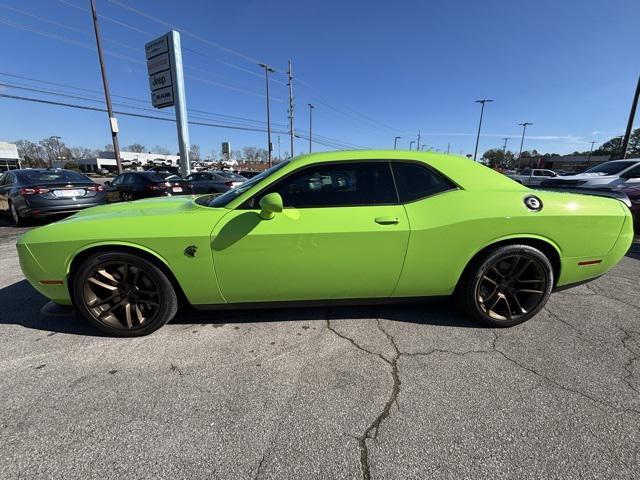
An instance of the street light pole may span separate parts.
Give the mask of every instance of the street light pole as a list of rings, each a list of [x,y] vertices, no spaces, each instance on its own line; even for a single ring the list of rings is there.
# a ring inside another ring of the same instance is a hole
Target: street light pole
[[[417,142],[417,146],[416,150],[420,150],[420,146],[421,134],[420,130],[418,130]]]
[[[593,141],[591,143],[591,147],[589,153],[587,163],[587,169],[589,168],[590,160],[592,155],[594,144],[597,142]]]
[[[474,154],[474,162],[476,161],[477,153],[478,149],[482,123],[483,117],[483,113],[485,105],[485,103],[490,103],[494,101],[491,99],[482,99],[480,100],[476,100],[476,103],[480,103],[481,105],[481,113],[480,117],[476,143]]]
[[[506,155],[506,149],[508,140],[510,140],[510,137],[506,137],[502,139],[504,140],[503,150],[503,155]]]
[[[294,109],[293,88],[292,81],[293,81],[291,60],[289,60],[288,65],[288,69],[287,73],[288,79],[289,106],[289,124],[290,146],[290,156],[293,157],[294,155]]]
[[[521,142],[517,166],[517,171],[518,173],[520,169],[521,159],[522,152],[524,139],[527,126],[532,125],[534,125],[530,122],[524,122],[518,125],[523,127]]]
[[[415,140],[412,140],[410,141],[409,150],[412,150],[412,146],[415,142]]]
[[[269,73],[275,72],[275,70],[266,64],[260,62],[259,66],[265,69],[266,93],[266,101],[267,123],[268,147],[268,167],[272,167],[272,146],[271,139],[270,116],[270,110],[269,87]]]
[[[402,138],[400,136],[396,136],[394,139],[394,150],[398,149],[397,148],[397,141]]]
[[[308,105],[309,107],[309,153],[313,152],[312,151],[312,112],[315,107],[315,106],[309,103]]]
[[[112,142],[114,149],[114,154],[118,173],[122,173],[122,165],[120,155],[118,138],[117,136],[118,130],[117,121],[113,114],[109,87],[103,55],[100,37],[100,33],[98,24],[98,20],[95,3],[95,0],[91,0],[91,10],[97,47],[103,85],[112,138]]]
[[[639,96],[640,96],[640,77],[639,77],[630,113],[627,126],[624,137],[622,143],[622,158],[627,158],[627,150],[630,137],[634,120]]]

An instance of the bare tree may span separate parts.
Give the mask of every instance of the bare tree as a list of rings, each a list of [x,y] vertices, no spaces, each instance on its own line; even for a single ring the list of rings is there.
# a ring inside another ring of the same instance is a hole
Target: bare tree
[[[43,148],[39,145],[28,140],[18,140],[14,142],[16,144],[19,156],[22,160],[24,165],[30,167],[41,167],[46,165],[46,157]]]
[[[146,147],[142,144],[138,143],[134,143],[124,148],[125,151],[129,151],[137,153],[145,153],[146,151]]]
[[[114,151],[113,145],[111,144],[107,144],[106,146],[105,144],[104,150],[106,151],[110,151],[110,152]]]
[[[91,149],[86,147],[79,146],[75,146],[70,148],[71,157],[74,159],[83,159],[93,157],[95,152]]]
[[[71,153],[68,147],[61,141],[59,137],[53,136],[42,139],[39,144],[43,149],[50,167],[56,161],[63,163],[67,160],[71,159]]]
[[[190,159],[193,161],[199,161],[201,157],[200,146],[197,144],[192,144],[189,149]]]
[[[242,152],[243,157],[246,161],[253,162],[257,160],[258,158],[258,150],[256,147],[248,146],[247,147],[243,147]]]
[[[218,157],[218,153],[216,149],[213,149],[210,154],[209,158],[213,161],[216,161]]]
[[[152,152],[155,153],[165,155],[170,155],[171,153],[171,151],[165,147],[164,147],[157,145],[153,147]]]

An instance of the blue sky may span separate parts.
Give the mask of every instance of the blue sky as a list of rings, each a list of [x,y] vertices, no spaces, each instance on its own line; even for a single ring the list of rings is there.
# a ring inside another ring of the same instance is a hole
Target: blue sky
[[[478,1],[313,1],[97,0],[101,26],[112,94],[136,98],[139,102],[114,98],[115,102],[150,108],[143,44],[169,30],[166,25],[122,7],[126,4],[182,30],[187,97],[191,117],[200,116],[207,122],[265,126],[264,79],[255,61],[267,62],[279,70],[271,79],[273,130],[286,131],[286,77],[282,72],[290,58],[294,65],[297,129],[308,130],[308,102],[314,103],[313,132],[344,144],[390,149],[395,135],[401,136],[400,145],[405,148],[420,128],[425,144],[445,150],[449,142],[454,153],[473,153],[479,112],[478,97],[495,99],[486,108],[479,152],[502,145],[502,137],[511,137],[509,148],[519,149],[520,122],[531,121],[524,148],[563,153],[588,149],[592,140],[599,142],[623,133],[640,67],[638,25],[640,2],[634,0]],[[3,54],[0,72],[85,88],[91,92],[46,85],[0,75],[2,83],[61,91],[78,96],[100,97],[101,83],[87,0],[0,0],[0,42]],[[0,140],[32,139],[59,134],[67,144],[100,148],[111,141],[105,113],[75,110],[0,98]],[[119,116],[121,145],[139,142],[149,147],[158,144],[177,151],[176,129],[173,123]],[[234,148],[266,145],[266,134],[193,125],[190,130],[191,142],[199,144],[204,153],[220,148],[220,141],[231,141]],[[57,97],[0,86],[0,93],[35,97],[95,106],[100,103]],[[308,150],[308,142],[297,139],[296,153]],[[287,134],[281,134],[282,154],[289,149]],[[277,133],[272,136],[277,156]],[[316,144],[314,150],[331,149]],[[156,114],[169,117],[167,109]]]

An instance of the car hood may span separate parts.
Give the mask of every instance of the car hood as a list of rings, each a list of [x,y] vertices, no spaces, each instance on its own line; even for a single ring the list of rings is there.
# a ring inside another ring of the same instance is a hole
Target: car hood
[[[93,219],[110,217],[114,218],[128,216],[135,216],[139,215],[148,216],[163,216],[168,214],[185,212],[197,209],[205,208],[194,203],[195,196],[177,196],[173,197],[157,197],[128,202],[120,202],[98,206],[85,210],[81,211],[61,222],[83,221],[87,219]]]
[[[60,221],[31,230],[21,237],[18,243],[69,241],[82,243],[93,242],[127,241],[137,239],[184,236],[188,237],[209,235],[214,225],[231,210],[224,208],[211,208],[196,204],[193,196],[180,196],[178,197],[161,197],[130,202],[124,202],[93,207]]]

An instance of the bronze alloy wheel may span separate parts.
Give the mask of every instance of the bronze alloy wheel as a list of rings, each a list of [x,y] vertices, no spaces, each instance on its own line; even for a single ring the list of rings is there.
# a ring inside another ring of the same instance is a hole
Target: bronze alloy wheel
[[[549,279],[543,264],[536,258],[527,254],[515,254],[499,258],[487,265],[476,287],[475,297],[478,305],[483,312],[492,319],[500,321],[515,321],[537,309],[545,298],[549,285]]]
[[[96,320],[112,328],[128,330],[138,329],[152,322],[158,314],[160,306],[160,288],[150,273],[145,271],[142,266],[130,264],[125,262],[111,261],[95,265],[88,274],[82,290],[82,299],[86,308]]]

